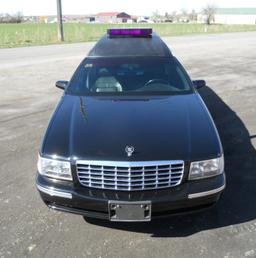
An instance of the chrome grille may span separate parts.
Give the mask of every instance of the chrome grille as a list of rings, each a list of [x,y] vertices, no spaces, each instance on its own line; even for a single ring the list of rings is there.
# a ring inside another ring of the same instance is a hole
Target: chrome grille
[[[78,178],[80,183],[85,186],[93,188],[108,189],[129,191],[134,190],[156,189],[176,186],[180,184],[183,176],[184,168],[184,161],[152,161],[138,162],[92,161],[84,161],[78,160],[76,165]]]

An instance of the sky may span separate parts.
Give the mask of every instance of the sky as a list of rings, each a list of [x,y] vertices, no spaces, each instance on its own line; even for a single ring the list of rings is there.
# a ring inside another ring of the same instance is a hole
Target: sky
[[[168,12],[170,13],[175,10],[178,11],[182,9],[189,11],[193,9],[197,11],[209,3],[214,4],[218,7],[252,7],[256,8],[256,0],[87,0],[62,0],[62,6],[63,14],[95,14],[99,12],[123,11],[133,15],[151,15],[153,11],[157,11],[161,14]],[[12,14],[17,12],[21,12],[25,15],[52,15],[56,14],[56,0],[0,0],[0,13],[8,13]]]

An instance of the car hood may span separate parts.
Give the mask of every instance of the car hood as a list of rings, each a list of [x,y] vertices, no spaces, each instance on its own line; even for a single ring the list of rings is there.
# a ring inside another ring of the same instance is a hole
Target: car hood
[[[72,158],[96,160],[122,160],[126,161],[159,160],[184,160],[188,161],[212,158],[220,155],[222,150],[217,131],[208,111],[200,97],[197,93],[191,93],[193,94],[151,97],[99,97],[91,96],[83,97],[64,94],[51,119],[42,144],[41,155],[55,155],[66,158]],[[132,146],[136,149],[130,158],[125,151],[126,146]]]

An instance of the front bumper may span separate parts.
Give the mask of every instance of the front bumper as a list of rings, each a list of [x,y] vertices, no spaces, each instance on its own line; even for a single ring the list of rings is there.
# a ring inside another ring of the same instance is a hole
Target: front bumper
[[[44,177],[37,173],[36,184],[42,198],[48,207],[58,210],[82,215],[88,217],[105,219],[109,219],[108,210],[108,205],[109,201],[121,201],[136,202],[151,201],[152,205],[152,219],[172,215],[192,212],[208,208],[216,203],[225,187],[225,173],[215,177],[194,181],[183,182],[180,186],[169,188],[156,190],[134,191],[129,192],[87,188],[73,183],[74,182],[65,182]]]

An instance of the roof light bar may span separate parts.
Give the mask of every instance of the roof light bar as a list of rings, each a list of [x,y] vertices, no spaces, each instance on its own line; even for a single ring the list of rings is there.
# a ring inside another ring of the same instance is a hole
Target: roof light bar
[[[112,29],[108,29],[107,33],[109,34],[107,35],[114,36],[128,35],[135,36],[150,36],[152,33],[152,28],[110,28]]]

